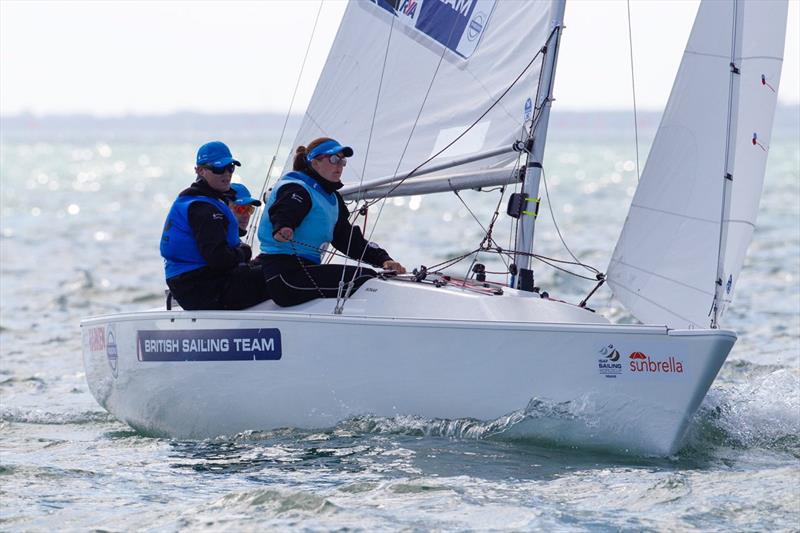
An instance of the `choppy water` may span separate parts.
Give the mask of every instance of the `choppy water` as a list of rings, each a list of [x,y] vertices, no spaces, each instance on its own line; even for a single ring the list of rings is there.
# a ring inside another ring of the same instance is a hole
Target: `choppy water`
[[[741,336],[690,428],[686,445],[675,457],[659,459],[606,454],[533,442],[508,442],[487,438],[492,422],[427,420],[409,416],[387,419],[364,416],[324,430],[255,432],[205,441],[178,441],[141,436],[103,411],[91,397],[83,377],[78,323],[82,316],[161,305],[163,282],[157,243],[164,216],[174,194],[191,180],[193,152],[207,136],[200,132],[194,138],[172,142],[104,138],[79,141],[4,137],[0,156],[2,280],[0,294],[0,530],[259,530],[275,528],[393,530],[492,529],[582,531],[655,530],[797,530],[800,525],[800,152],[796,135],[774,137],[758,228],[726,324]],[[570,247],[581,259],[604,270],[636,182],[631,145],[626,137],[576,138],[553,131],[548,148],[548,179],[555,215]],[[408,266],[434,263],[476,247],[483,233],[466,209],[450,194],[390,202],[373,237]],[[246,185],[257,188],[273,150],[267,140],[227,136],[242,163]],[[537,282],[559,298],[581,298],[592,286],[538,266]],[[565,257],[545,205],[537,235],[539,253]],[[498,199],[497,193],[464,193],[470,208],[486,223]],[[618,320],[632,320],[604,291],[591,302]],[[497,231],[507,231],[509,221],[502,216]]]

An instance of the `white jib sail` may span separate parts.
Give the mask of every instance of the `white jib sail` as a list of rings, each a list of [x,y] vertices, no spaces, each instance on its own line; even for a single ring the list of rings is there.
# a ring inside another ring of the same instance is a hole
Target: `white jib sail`
[[[355,154],[346,168],[342,182],[351,186],[374,179],[409,172],[460,135],[508,88],[545,43],[552,29],[552,1],[464,0],[363,0],[350,2],[295,141],[295,146],[325,135],[353,147]],[[522,137],[523,124],[531,117],[541,63],[540,57],[492,111],[432,164],[438,164],[472,154],[509,146]],[[456,172],[502,167],[517,159],[513,152],[457,167]],[[284,170],[291,168],[291,153]]]
[[[717,305],[720,315],[732,294],[754,227],[762,186],[781,70],[787,12],[786,1],[706,1],[701,3],[670,97],[627,218],[608,268],[608,281],[616,297],[642,322],[678,328],[709,327],[717,280],[721,277],[723,299]],[[725,173],[731,174],[729,207],[723,208]],[[741,73],[732,79],[731,54],[734,49],[738,51],[732,61]],[[717,271],[722,257],[722,277]]]

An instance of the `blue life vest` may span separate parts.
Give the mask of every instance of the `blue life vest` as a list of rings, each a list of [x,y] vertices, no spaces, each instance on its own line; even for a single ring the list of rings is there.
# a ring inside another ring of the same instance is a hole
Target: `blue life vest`
[[[188,221],[188,209],[191,204],[198,201],[208,203],[218,208],[228,220],[226,240],[231,247],[237,247],[240,243],[238,228],[238,223],[233,213],[225,203],[220,200],[203,196],[179,196],[174,202],[169,212],[163,229],[160,247],[161,254],[165,261],[165,275],[166,279],[197,269],[207,265],[206,261],[201,254]]]
[[[275,185],[266,203],[265,211],[268,213],[269,208],[276,202],[278,190],[283,186],[291,183],[300,185],[308,191],[311,197],[312,205],[309,212],[298,227],[294,229],[293,242],[279,242],[272,236],[273,228],[268,216],[262,217],[259,227],[258,234],[261,252],[265,254],[280,254],[297,255],[317,264],[321,263],[321,247],[332,240],[334,228],[339,216],[339,207],[336,194],[326,192],[322,185],[302,172],[294,171],[282,177]]]

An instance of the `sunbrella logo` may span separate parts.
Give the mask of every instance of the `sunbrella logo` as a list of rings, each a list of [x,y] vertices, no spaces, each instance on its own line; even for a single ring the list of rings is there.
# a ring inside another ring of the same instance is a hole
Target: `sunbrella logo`
[[[653,359],[641,352],[632,352],[629,356],[629,367],[632,373],[683,373],[683,366],[682,362],[671,356],[664,360],[657,360]]]

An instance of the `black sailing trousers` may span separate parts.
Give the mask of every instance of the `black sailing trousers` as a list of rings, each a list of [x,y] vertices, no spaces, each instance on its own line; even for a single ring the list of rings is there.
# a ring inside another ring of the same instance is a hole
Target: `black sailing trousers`
[[[239,310],[248,308],[269,299],[269,295],[261,267],[252,263],[240,265],[227,271],[221,272],[205,267],[176,276],[167,280],[167,284],[173,296],[184,310]]]
[[[280,306],[292,306],[318,298],[336,298],[339,294],[340,281],[344,282],[345,286],[342,290],[342,295],[346,290],[346,284],[352,280],[353,284],[350,295],[368,280],[378,276],[374,270],[360,266],[335,264],[319,265],[298,256],[278,254],[262,254],[254,260],[262,265],[268,291],[273,301]]]

